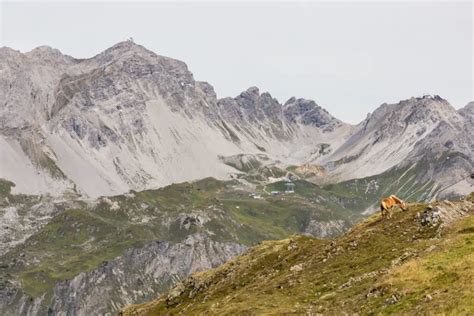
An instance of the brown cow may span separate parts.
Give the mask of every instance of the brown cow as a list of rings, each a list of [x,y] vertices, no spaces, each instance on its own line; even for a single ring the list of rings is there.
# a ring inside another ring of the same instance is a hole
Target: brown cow
[[[382,217],[384,217],[384,213],[387,218],[391,218],[391,215],[390,210],[393,206],[397,205],[404,211],[408,210],[407,209],[406,204],[405,202],[394,195],[392,195],[387,198],[382,199],[380,205]]]

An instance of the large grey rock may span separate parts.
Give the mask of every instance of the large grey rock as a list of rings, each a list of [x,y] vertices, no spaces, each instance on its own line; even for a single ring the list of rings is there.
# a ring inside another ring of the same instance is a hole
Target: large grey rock
[[[24,293],[17,285],[9,284],[0,287],[0,312],[4,315],[72,315],[77,316],[115,314],[126,305],[143,302],[155,298],[175,284],[192,273],[216,267],[233,257],[245,251],[246,247],[237,243],[213,241],[209,236],[203,233],[188,235],[182,242],[175,243],[155,241],[140,248],[132,248],[113,260],[104,263],[99,267],[87,272],[81,273],[71,280],[63,281],[56,284],[53,295],[50,302],[43,296],[33,299]]]

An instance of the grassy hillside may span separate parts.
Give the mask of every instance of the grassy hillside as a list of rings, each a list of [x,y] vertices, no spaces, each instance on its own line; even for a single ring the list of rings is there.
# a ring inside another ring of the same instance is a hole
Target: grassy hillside
[[[221,242],[232,242],[252,246],[263,240],[275,240],[287,238],[294,234],[308,233],[326,237],[334,237],[366,217],[361,212],[378,203],[380,196],[389,192],[398,192],[403,199],[406,193],[427,189],[431,186],[416,182],[410,170],[371,178],[359,179],[327,186],[320,186],[302,179],[295,181],[295,193],[273,196],[268,193],[273,190],[284,191],[286,182],[281,181],[268,184],[259,180],[250,185],[242,185],[242,180],[220,181],[210,178],[191,183],[174,184],[157,190],[149,190],[89,201],[77,200],[72,196],[58,203],[51,198],[29,195],[16,195],[11,193],[12,182],[0,180],[0,212],[16,210],[17,221],[27,228],[1,235],[8,239],[13,236],[21,242],[13,247],[3,244],[9,251],[0,256],[0,290],[15,291],[19,288],[31,298],[44,297],[44,302],[49,302],[55,284],[59,281],[71,279],[80,273],[90,271],[122,254],[126,249],[140,247],[151,241],[157,240],[179,242],[191,234],[201,232],[211,235],[213,240]],[[258,168],[256,174],[266,179],[265,168]],[[43,209],[52,209],[49,213],[34,211],[38,206]],[[26,232],[29,236],[23,243],[21,235]],[[281,177],[284,173],[272,172],[272,176]],[[253,198],[249,193],[258,194],[260,198]]]
[[[474,292],[472,288],[474,277],[474,194],[466,201],[433,203],[429,206],[425,204],[410,204],[407,212],[397,211],[391,220],[381,218],[377,213],[356,226],[348,233],[333,240],[322,240],[301,236],[296,236],[278,241],[263,242],[246,253],[216,269],[195,274],[180,284],[160,299],[146,304],[131,306],[122,311],[122,315],[204,314],[221,315],[243,314],[324,313],[328,314],[353,313],[437,313],[474,314]]]
[[[264,240],[285,238],[293,234],[303,232],[310,221],[324,222],[335,220],[345,221],[344,228],[348,228],[362,216],[344,208],[330,200],[314,203],[315,196],[300,193],[275,197],[267,195],[259,199],[253,198],[234,181],[226,182],[208,178],[192,183],[175,184],[161,189],[144,191],[100,199],[96,201],[76,203],[77,208],[64,208],[24,242],[14,247],[0,257],[0,287],[19,285],[24,292],[34,299],[46,295],[46,303],[52,294],[52,289],[57,281],[70,279],[82,272],[89,271],[118,256],[130,247],[139,247],[150,241],[157,240],[176,242],[182,241],[188,235],[199,232],[206,232],[216,241],[234,242],[250,246]],[[12,195],[9,188],[14,184],[7,182],[0,182],[0,192],[3,203],[9,207],[16,207],[20,212],[22,203],[30,199],[39,200],[33,196]],[[21,216],[34,216],[26,211]]]

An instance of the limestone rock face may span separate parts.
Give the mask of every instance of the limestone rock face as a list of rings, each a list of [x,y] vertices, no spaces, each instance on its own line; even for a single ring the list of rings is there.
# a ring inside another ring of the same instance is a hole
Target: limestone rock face
[[[260,154],[263,150],[271,159],[302,161],[316,140],[329,138],[339,141],[334,129],[328,130],[325,126],[311,125],[287,118],[281,104],[268,93],[260,93],[257,87],[250,88],[235,98],[218,99],[211,85],[195,81],[185,63],[171,58],[160,56],[131,41],[119,43],[90,59],[79,60],[62,54],[57,50],[47,47],[41,47],[24,54],[5,47],[0,50],[0,98],[2,102],[0,109],[1,176],[16,183],[15,192],[61,194],[70,191],[89,197],[123,193],[131,189],[138,190],[159,187],[172,183],[203,178],[209,176],[224,179],[235,170],[222,163],[218,157],[240,154]],[[340,123],[337,136],[345,137],[350,129],[348,125]],[[298,116],[304,115],[304,109],[299,109]]]
[[[216,242],[204,233],[189,234],[183,241],[176,243],[161,241],[152,242],[142,247],[132,248],[113,260],[107,262],[103,262],[101,266],[87,272],[82,272],[72,279],[56,283],[51,300],[45,299],[44,295],[33,299],[22,291],[20,287],[1,287],[0,292],[0,310],[7,315],[11,314],[34,315],[104,315],[108,313],[116,313],[126,305],[142,302],[152,299],[192,273],[216,267],[227,261],[231,258],[244,252],[246,247],[237,243],[229,242]]]
[[[462,179],[468,176],[474,165],[474,131],[469,120],[469,106],[458,112],[445,100],[438,96],[425,96],[401,101],[396,104],[383,104],[356,127],[350,138],[330,155],[325,156],[325,166],[337,179],[342,180],[365,177],[379,174],[392,168],[413,168],[417,167],[424,170],[417,173],[418,180],[432,180],[438,183],[441,192],[444,186],[460,181],[459,185],[450,187],[449,191],[467,194],[473,190],[473,184]]]
[[[53,305],[50,309],[59,315],[79,315],[102,314],[108,312],[116,312],[125,306],[134,303],[143,302],[157,296],[166,289],[190,274],[216,267],[233,257],[242,253],[247,247],[234,243],[222,243],[213,241],[204,234],[193,234],[188,236],[182,242],[174,244],[167,242],[153,242],[141,248],[130,249],[114,260],[105,263],[100,267],[89,272],[81,273],[72,280],[58,283],[54,290]]]
[[[297,122],[306,125],[314,126],[322,129],[326,131],[331,131],[345,124],[332,116],[324,109],[318,105],[312,100],[301,99],[297,99],[293,97],[288,100],[285,104],[285,108],[284,112],[287,119],[292,122]]]
[[[256,87],[250,87],[237,96],[219,99],[210,83],[196,81],[184,62],[158,55],[130,41],[119,43],[90,59],[76,59],[44,45],[24,54],[6,47],[0,49],[0,177],[15,182],[14,192],[35,194],[46,193],[58,196],[70,192],[87,197],[120,194],[128,191],[161,187],[173,183],[198,179],[210,176],[224,180],[237,171],[218,157],[265,154],[269,160],[286,165],[301,165],[307,163],[324,166],[328,183],[376,175],[395,167],[405,167],[425,158],[430,168],[424,177],[439,183],[452,183],[473,166],[473,104],[457,111],[439,96],[425,96],[401,101],[396,104],[383,104],[358,125],[353,126],[336,119],[314,101],[294,97],[282,104],[267,92],[262,92]],[[463,181],[443,193],[466,193],[473,186]],[[446,152],[457,157],[448,163],[443,160]]]

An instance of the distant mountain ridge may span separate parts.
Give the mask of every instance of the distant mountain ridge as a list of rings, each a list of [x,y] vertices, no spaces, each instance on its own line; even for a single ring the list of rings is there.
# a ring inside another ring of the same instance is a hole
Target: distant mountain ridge
[[[394,105],[384,104],[355,127],[335,118],[311,100],[291,98],[282,105],[267,92],[261,93],[257,87],[251,87],[236,97],[219,99],[210,84],[194,80],[185,63],[171,58],[160,56],[130,41],[119,43],[90,59],[75,59],[45,45],[23,54],[8,48],[0,48],[0,143],[1,147],[0,176],[16,183],[14,191],[33,194],[48,193],[55,195],[70,193],[88,197],[117,194],[212,176],[222,180],[237,172],[218,157],[265,154],[271,161],[288,166],[309,163],[322,166],[327,172],[324,182],[340,181],[380,174],[392,168],[413,164],[424,156],[434,168],[429,180],[455,183],[473,168],[472,106],[457,111],[441,98],[428,96],[406,100]],[[462,182],[450,191],[461,194],[472,190],[472,184]],[[447,165],[436,160],[446,153],[451,153],[458,158]]]

